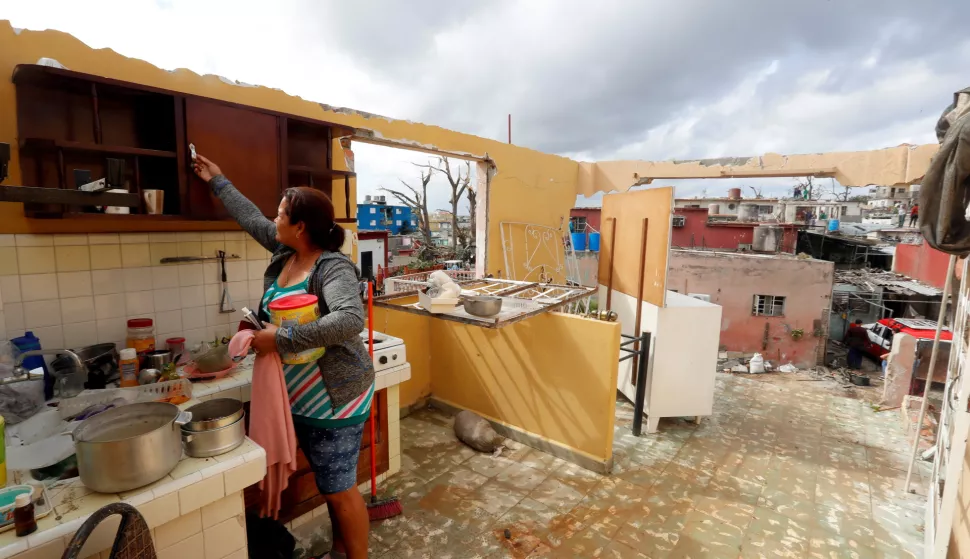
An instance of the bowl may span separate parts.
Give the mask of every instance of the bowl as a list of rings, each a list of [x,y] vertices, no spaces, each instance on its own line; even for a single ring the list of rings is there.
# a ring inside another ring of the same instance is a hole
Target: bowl
[[[461,298],[462,303],[466,312],[471,315],[485,318],[494,316],[500,313],[502,308],[502,298],[493,296],[469,296]]]
[[[199,372],[204,373],[213,373],[225,370],[231,367],[233,363],[228,351],[228,345],[220,345],[212,348],[204,347],[198,352],[192,352],[192,358]]]

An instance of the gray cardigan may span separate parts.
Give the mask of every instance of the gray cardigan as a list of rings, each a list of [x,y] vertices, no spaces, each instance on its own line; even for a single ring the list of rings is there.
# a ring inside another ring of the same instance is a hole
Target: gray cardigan
[[[277,330],[276,343],[280,352],[292,353],[325,346],[326,352],[318,363],[334,409],[349,403],[370,387],[375,378],[373,363],[366,348],[359,335],[365,325],[364,310],[360,295],[360,274],[353,262],[343,253],[323,252],[310,271],[308,291],[318,297],[321,316],[316,322]],[[230,214],[248,234],[273,254],[264,276],[264,293],[276,280],[294,250],[276,241],[276,225],[266,218],[256,206],[236,189],[225,176],[219,175],[210,179],[210,185]],[[268,321],[268,317],[259,309],[261,320]]]

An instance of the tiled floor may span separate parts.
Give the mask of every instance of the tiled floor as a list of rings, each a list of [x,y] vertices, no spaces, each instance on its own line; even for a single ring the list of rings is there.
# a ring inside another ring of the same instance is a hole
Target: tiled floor
[[[902,494],[907,448],[896,412],[876,412],[865,402],[718,374],[715,414],[697,426],[687,421],[663,421],[660,433],[636,438],[629,432],[633,408],[625,402],[617,404],[614,474],[602,477],[520,444],[497,458],[470,450],[455,439],[448,418],[432,410],[416,413],[402,421],[403,471],[389,481],[387,491],[400,497],[406,512],[400,517],[372,525],[372,555],[389,559],[417,557],[450,558],[556,557],[665,558],[876,558],[921,557],[923,496]]]

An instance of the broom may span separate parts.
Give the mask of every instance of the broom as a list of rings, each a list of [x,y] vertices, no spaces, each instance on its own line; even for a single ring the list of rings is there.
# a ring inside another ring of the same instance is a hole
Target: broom
[[[371,497],[366,506],[370,521],[388,519],[403,514],[403,508],[397,497],[393,496],[378,500],[376,490],[376,476],[377,478],[375,419],[374,403],[372,399],[369,422],[370,426],[370,459],[371,481]],[[368,345],[370,357],[373,362],[374,355],[374,340],[373,291],[373,283],[368,281],[367,305],[368,315]]]

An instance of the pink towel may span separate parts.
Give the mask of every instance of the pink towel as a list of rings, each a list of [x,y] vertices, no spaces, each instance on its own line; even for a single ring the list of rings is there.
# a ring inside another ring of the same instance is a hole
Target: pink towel
[[[281,493],[287,488],[290,476],[297,470],[297,444],[288,395],[279,353],[257,354],[254,365],[252,381],[249,432],[249,437],[266,451],[267,475],[260,483],[261,497],[260,516],[277,518],[281,505]],[[236,356],[246,355],[254,335],[254,330],[241,330],[234,335],[229,345],[230,354]]]

